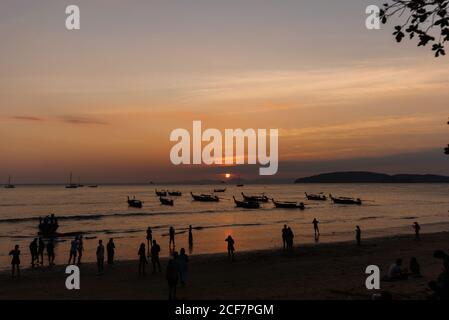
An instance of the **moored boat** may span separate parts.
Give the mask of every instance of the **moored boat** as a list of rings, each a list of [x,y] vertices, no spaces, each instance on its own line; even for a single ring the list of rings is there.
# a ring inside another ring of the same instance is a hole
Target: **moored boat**
[[[72,181],[72,171],[70,174],[69,180],[69,184],[66,185],[65,188],[70,189],[75,189],[79,187],[79,184],[74,184]]]
[[[4,188],[9,189],[14,189],[15,187],[15,185],[11,183],[11,176],[8,176],[8,182],[4,187]]]
[[[222,188],[224,189],[214,189],[214,193],[222,193],[226,192],[226,188]]]
[[[262,202],[268,202],[269,200],[269,198],[264,194],[257,196],[249,196],[245,195],[243,192],[241,193],[245,201]]]
[[[286,201],[275,201],[273,198],[272,201],[276,208],[280,208],[297,209],[301,209],[301,210],[305,209],[305,207],[304,203],[300,202],[301,203],[296,202]]]
[[[238,207],[250,209],[256,209],[260,208],[260,203],[256,201],[244,201],[236,200],[234,196],[233,197],[234,201],[236,205],[236,207]]]
[[[178,196],[176,197],[182,196],[182,192],[178,191],[167,191],[169,196]]]
[[[192,198],[196,201],[205,202],[217,202],[219,201],[219,197],[214,195],[206,194],[196,195],[191,192],[191,194]]]
[[[174,205],[174,201],[175,200],[166,198],[162,197],[159,197],[159,199],[162,205],[174,206],[172,205]]]
[[[308,200],[319,201],[326,201],[327,199],[327,197],[323,194],[307,194],[305,191],[305,195]]]
[[[143,204],[143,202],[134,198],[132,199],[129,198],[129,197],[128,195],[128,200],[127,201],[129,206],[131,207],[138,208],[142,208]]]
[[[332,201],[337,204],[345,204],[356,205],[360,205],[362,204],[362,200],[360,198],[354,199],[356,198],[342,197],[334,197],[330,194],[329,196]]]
[[[155,190],[155,194],[160,197],[164,197],[167,196],[167,191],[163,190],[159,191],[156,189]]]

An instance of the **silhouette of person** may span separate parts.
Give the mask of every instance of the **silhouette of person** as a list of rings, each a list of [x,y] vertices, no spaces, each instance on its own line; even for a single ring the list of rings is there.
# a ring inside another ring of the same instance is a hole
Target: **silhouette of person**
[[[146,265],[148,262],[146,255],[145,243],[142,243],[141,244],[138,251],[139,259],[139,269],[138,267],[139,272],[139,276],[143,276],[145,275],[145,271]]]
[[[395,263],[390,266],[388,273],[388,278],[391,280],[395,280],[406,279],[408,275],[406,272],[402,267],[402,259],[398,258]]]
[[[19,245],[15,245],[14,249],[9,252],[9,255],[12,256],[11,264],[12,266],[12,277],[16,276],[15,275],[15,271],[17,271],[17,276],[20,276],[20,254]]]
[[[193,240],[192,225],[189,225],[189,231],[188,238],[189,248],[192,248],[193,246]]]
[[[312,221],[314,228],[315,239],[316,237],[317,239],[320,235],[319,226],[319,222],[315,217],[313,221],[313,223]]]
[[[293,247],[293,244],[294,234],[291,228],[289,226],[287,229],[287,247],[290,251]]]
[[[32,267],[34,267],[36,261],[38,264],[38,239],[36,238],[34,238],[32,242],[31,242],[29,246],[31,259],[31,263]]]
[[[234,254],[235,248],[234,246],[235,242],[231,235],[227,235],[229,236],[224,240],[227,242],[227,246],[228,258],[232,261],[234,261]]]
[[[179,269],[178,258],[178,254],[179,253],[175,252],[173,254],[173,258],[168,261],[166,272],[166,278],[168,283],[169,289],[169,295],[168,299],[171,300],[176,300],[176,291],[179,278],[180,268]]]
[[[78,239],[76,236],[71,242],[70,254],[68,264],[71,264],[73,258],[73,264],[76,264],[76,260],[78,244]]]
[[[172,244],[173,244],[173,249],[175,246],[175,230],[173,226],[172,225],[169,229],[169,245],[170,249]]]
[[[50,239],[47,244],[47,254],[48,258],[49,266],[53,266],[54,264],[55,257],[54,244],[53,239]]]
[[[81,263],[81,259],[83,254],[84,249],[83,242],[83,236],[81,235],[79,235],[77,243],[77,247],[78,261],[78,265],[82,264]]]
[[[440,250],[436,250],[433,254],[434,258],[443,260],[443,269],[442,273],[438,276],[436,281],[429,282],[430,289],[434,292],[431,298],[439,300],[449,300],[449,256],[444,251]]]
[[[184,248],[181,248],[178,260],[180,271],[181,285],[184,286],[185,286],[187,280],[188,268],[189,258],[187,254],[186,253]]]
[[[105,252],[104,246],[102,240],[99,240],[96,252],[97,262],[98,274],[102,274],[104,269],[104,250]]]
[[[153,269],[153,273],[156,273],[156,266],[158,269],[160,273],[161,271],[161,267],[159,257],[160,250],[161,250],[159,245],[157,244],[156,240],[153,240],[153,244],[151,250],[151,258]]]
[[[114,263],[115,245],[113,239],[114,238],[110,238],[108,242],[106,247],[107,253],[107,264],[111,265],[112,264]]]
[[[146,231],[147,248],[148,252],[148,258],[150,255],[150,248],[152,245],[153,240],[152,231],[151,227],[148,227]]]
[[[282,230],[282,234],[283,248],[285,251],[287,244],[287,239],[288,235],[287,234],[288,230],[287,225],[284,224],[284,226]]]
[[[356,241],[358,246],[362,245],[361,244],[361,230],[359,226],[357,224],[356,228],[355,233],[356,231]]]
[[[421,228],[419,224],[417,223],[419,222],[414,222],[413,226],[415,233],[415,240],[419,241],[420,239],[420,230]]]
[[[38,260],[37,258],[39,264],[43,265],[44,261],[43,255],[44,256],[45,247],[46,247],[44,242],[42,238],[40,237],[39,236],[38,245]]]

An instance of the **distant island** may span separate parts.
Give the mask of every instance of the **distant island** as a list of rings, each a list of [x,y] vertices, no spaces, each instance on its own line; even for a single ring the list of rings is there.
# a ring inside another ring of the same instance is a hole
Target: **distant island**
[[[295,180],[295,183],[449,183],[449,176],[434,175],[428,174],[423,175],[417,174],[401,174],[391,175],[379,173],[359,171],[360,172],[337,172],[321,174],[307,177],[300,178]]]

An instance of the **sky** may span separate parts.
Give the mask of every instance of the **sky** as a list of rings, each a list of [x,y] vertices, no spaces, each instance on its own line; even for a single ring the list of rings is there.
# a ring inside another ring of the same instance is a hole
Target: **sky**
[[[259,178],[252,166],[235,167],[173,166],[170,161],[170,131],[179,128],[191,129],[193,120],[201,120],[205,128],[279,128],[279,172],[274,178],[292,178],[338,170],[368,170],[390,173],[422,173],[449,174],[449,164],[441,149],[449,142],[448,110],[449,68],[448,57],[434,58],[430,49],[417,48],[415,41],[396,44],[392,35],[394,24],[383,25],[381,30],[365,29],[365,6],[384,1],[340,0],[157,0],[91,0],[49,1],[1,0],[0,7],[0,181],[11,174],[17,183],[65,182],[71,171],[85,181],[110,182],[181,181],[204,179],[221,179],[223,173],[230,172],[241,178]],[[81,29],[73,32],[65,29],[65,6],[77,4],[81,11]]]

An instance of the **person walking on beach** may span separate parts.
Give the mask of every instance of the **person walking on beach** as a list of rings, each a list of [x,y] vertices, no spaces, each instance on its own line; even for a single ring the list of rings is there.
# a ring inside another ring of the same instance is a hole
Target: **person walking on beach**
[[[76,260],[78,244],[78,240],[76,236],[73,241],[72,239],[70,251],[70,254],[68,264],[70,265],[73,259],[73,264],[76,264]]]
[[[355,233],[356,231],[356,241],[358,246],[362,245],[361,244],[361,230],[359,226],[357,224],[356,228]]]
[[[115,248],[115,244],[114,243],[113,238],[110,238],[108,242],[106,247],[107,253],[107,264],[110,265],[114,263]]]
[[[413,226],[415,233],[415,240],[419,241],[420,239],[420,230],[421,228],[419,224],[417,223],[419,222],[414,222]]]
[[[320,234],[319,228],[318,224],[319,226],[319,222],[315,217],[313,221],[313,223],[312,221],[314,227],[314,231],[315,239],[319,238]]]
[[[229,236],[224,240],[227,242],[227,246],[228,258],[232,261],[234,261],[234,254],[235,248],[234,246],[235,242],[231,235],[227,235]]]
[[[78,261],[78,265],[82,264],[81,263],[81,259],[83,254],[84,249],[83,242],[83,236],[81,235],[79,235],[77,243],[77,247]]]
[[[187,254],[186,253],[184,248],[181,248],[179,258],[178,256],[178,261],[180,270],[181,286],[185,286],[187,280],[188,268],[189,258]]]
[[[105,252],[104,246],[102,240],[99,240],[96,252],[97,262],[98,273],[99,275],[103,273],[104,267],[104,250]]]
[[[192,249],[193,247],[193,240],[192,225],[189,225],[189,231],[188,238],[189,248]]]
[[[139,276],[145,276],[145,271],[146,265],[148,262],[146,255],[145,243],[142,243],[141,244],[138,251],[139,259],[139,269],[138,267]]]
[[[46,250],[47,248],[47,254],[48,258],[49,266],[53,266],[54,265],[55,255],[54,248],[54,244],[53,239],[50,239],[47,244]]]
[[[38,239],[36,238],[34,238],[32,242],[31,242],[29,246],[31,259],[31,263],[32,267],[34,267],[36,261],[38,264]]]
[[[284,224],[284,226],[282,230],[282,234],[283,248],[285,251],[287,244],[287,234],[288,230],[287,225]]]
[[[153,240],[152,231],[151,227],[148,227],[146,231],[147,248],[148,252],[148,258],[150,255],[150,249],[152,245]]]
[[[173,244],[173,248],[175,248],[175,230],[173,226],[172,225],[169,229],[169,247],[170,249],[172,244]]]
[[[17,271],[17,276],[20,276],[20,254],[19,245],[15,245],[14,249],[9,252],[9,255],[12,256],[11,264],[12,266],[12,277],[16,276],[15,275],[15,271]]]
[[[153,244],[151,248],[151,258],[153,269],[153,274],[156,273],[156,266],[158,269],[160,273],[161,271],[161,267],[159,257],[160,250],[160,246],[157,244],[156,240],[153,240]]]
[[[180,268],[179,269],[178,258],[178,253],[175,251],[173,254],[173,258],[169,260],[166,271],[166,278],[168,283],[169,289],[169,295],[168,299],[171,300],[176,300],[176,291],[179,278]]]
[[[44,258],[45,244],[42,238],[40,237],[39,236],[38,245],[38,259],[37,259],[39,264],[43,265],[44,263]]]

